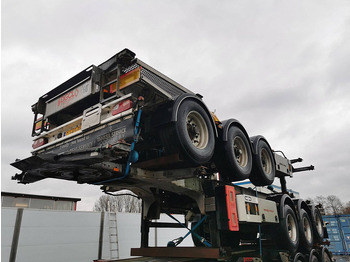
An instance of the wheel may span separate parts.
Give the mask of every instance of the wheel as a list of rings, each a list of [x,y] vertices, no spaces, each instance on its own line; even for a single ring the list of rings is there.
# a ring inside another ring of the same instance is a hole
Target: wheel
[[[331,254],[330,254],[329,250],[325,247],[324,246],[322,250],[321,261],[324,262],[332,262]]]
[[[180,104],[178,111],[178,117],[176,122],[161,130],[161,139],[167,153],[180,153],[185,161],[190,163],[193,165],[201,165],[208,162],[212,157],[214,153],[215,143],[215,137],[210,118],[202,106],[197,102],[193,100],[186,100]]]
[[[277,246],[281,249],[286,250],[287,250],[293,255],[295,254],[298,248],[299,244],[299,232],[297,220],[294,212],[292,208],[288,205],[285,205],[281,208],[285,208],[284,212],[285,216],[281,219],[277,229],[275,233],[275,238]]]
[[[252,172],[249,178],[252,183],[256,186],[261,186],[270,185],[273,183],[275,176],[275,164],[273,159],[273,154],[270,147],[266,141],[260,139],[257,141],[253,141],[253,143],[257,143],[257,150],[256,154],[253,154],[253,163]]]
[[[321,262],[319,258],[319,256],[318,252],[314,249],[312,249],[309,255],[309,260],[307,261],[312,262]]]
[[[219,174],[226,180],[231,181],[238,181],[246,179],[249,177],[252,169],[252,155],[251,150],[250,143],[243,132],[239,127],[233,125],[229,127],[228,134],[228,139],[222,143],[219,150],[224,155],[219,159],[217,159],[216,163],[218,168]]]
[[[293,262],[306,262],[305,256],[301,253],[297,253],[294,258]]]
[[[323,225],[323,221],[322,216],[318,208],[314,206],[312,206],[311,211],[311,215],[312,213],[311,219],[313,230],[313,234],[314,242],[317,243],[322,243],[323,241],[324,236]]]
[[[312,224],[310,218],[308,214],[304,209],[300,209],[299,218],[299,229],[300,241],[300,245],[301,249],[308,252],[312,249],[313,243],[313,235]]]

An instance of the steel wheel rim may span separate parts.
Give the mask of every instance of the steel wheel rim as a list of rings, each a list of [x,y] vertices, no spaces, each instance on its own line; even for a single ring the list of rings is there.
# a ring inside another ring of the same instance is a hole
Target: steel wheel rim
[[[197,112],[196,111],[193,111],[189,112],[186,118],[187,132],[192,144],[197,148],[199,149],[203,149],[207,146],[209,138],[208,128],[203,117]]]
[[[262,167],[265,174],[271,174],[272,172],[272,161],[268,152],[265,148],[263,148],[260,155]]]
[[[237,136],[236,136],[233,141],[233,146],[234,156],[235,160],[240,167],[246,167],[248,163],[248,151],[246,146],[244,142],[241,137]]]
[[[288,234],[291,241],[295,243],[296,241],[297,243],[297,230],[296,223],[292,215],[290,214],[288,214],[286,218],[287,224]]]
[[[311,226],[309,221],[305,216],[303,219],[303,224],[304,234],[307,241],[310,242],[312,241],[312,235]]]

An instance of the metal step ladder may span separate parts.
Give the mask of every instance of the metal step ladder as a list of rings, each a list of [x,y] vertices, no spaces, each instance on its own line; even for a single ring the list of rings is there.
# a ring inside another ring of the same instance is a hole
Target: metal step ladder
[[[117,220],[117,215],[116,213],[108,212],[109,231],[110,249],[110,259],[119,259],[119,246],[118,239]]]

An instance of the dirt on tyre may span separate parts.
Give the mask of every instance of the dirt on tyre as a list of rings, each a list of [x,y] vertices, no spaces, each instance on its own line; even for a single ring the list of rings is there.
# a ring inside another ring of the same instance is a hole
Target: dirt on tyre
[[[223,179],[231,182],[243,180],[249,178],[252,170],[252,154],[249,140],[245,135],[243,131],[237,126],[233,125],[229,127],[227,141],[221,141],[218,147],[217,152],[216,164],[220,175]]]
[[[193,165],[201,165],[208,162],[213,157],[215,146],[215,136],[211,118],[200,104],[200,103],[194,100],[186,100],[181,103],[177,113],[177,121],[162,129],[160,134],[163,145],[167,154],[175,153],[179,153],[185,161]]]
[[[253,145],[256,149],[256,152],[252,154],[253,159],[253,163],[252,172],[249,178],[252,183],[256,186],[262,186],[271,185],[274,181],[276,169],[275,164],[274,157],[271,149],[267,142],[262,139],[259,139],[259,137],[254,137],[256,138],[252,138]]]

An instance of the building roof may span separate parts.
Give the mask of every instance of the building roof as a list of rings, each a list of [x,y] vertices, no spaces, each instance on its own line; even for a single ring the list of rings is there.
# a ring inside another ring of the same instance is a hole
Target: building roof
[[[1,192],[1,196],[21,197],[26,198],[44,199],[55,200],[55,201],[62,200],[76,202],[81,201],[81,198],[60,197],[56,196],[35,195],[33,194],[15,193],[7,192]]]

